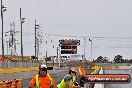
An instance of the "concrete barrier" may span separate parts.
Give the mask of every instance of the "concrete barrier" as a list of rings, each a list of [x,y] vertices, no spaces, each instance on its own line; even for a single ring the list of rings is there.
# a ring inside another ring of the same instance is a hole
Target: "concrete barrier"
[[[95,83],[94,88],[104,88],[104,84],[96,84]]]
[[[119,66],[120,71],[122,69],[123,70],[128,69],[132,69],[132,65],[128,66]]]

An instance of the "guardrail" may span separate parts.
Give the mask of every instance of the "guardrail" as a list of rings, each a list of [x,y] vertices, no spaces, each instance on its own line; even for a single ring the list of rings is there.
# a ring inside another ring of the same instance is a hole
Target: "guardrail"
[[[121,70],[128,69],[132,69],[132,65],[128,65],[130,66],[119,66],[120,71]]]

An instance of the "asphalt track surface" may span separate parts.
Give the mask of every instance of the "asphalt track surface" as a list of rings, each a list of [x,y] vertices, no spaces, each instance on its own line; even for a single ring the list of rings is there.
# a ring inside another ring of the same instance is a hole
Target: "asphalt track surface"
[[[132,82],[128,83],[126,83],[122,84],[124,83],[118,84],[106,84],[105,83],[104,88],[132,88]],[[104,73],[107,74],[130,74],[132,80],[132,70],[105,70]]]
[[[38,71],[32,71],[30,72],[23,72],[17,73],[5,74],[1,74],[0,77],[0,81],[8,80],[17,79],[22,79],[22,88],[28,88],[28,84],[32,78],[32,77],[38,73]],[[49,75],[50,73],[56,81],[56,85],[60,80],[62,80],[65,75],[67,74],[68,70],[66,69],[64,70],[52,70],[48,71]]]

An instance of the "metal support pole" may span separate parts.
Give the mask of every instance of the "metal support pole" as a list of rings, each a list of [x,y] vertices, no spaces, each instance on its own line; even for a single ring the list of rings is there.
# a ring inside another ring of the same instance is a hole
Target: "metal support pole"
[[[59,61],[59,67],[61,67],[61,50],[59,46],[59,59],[58,57]]]
[[[93,60],[92,55],[92,39],[91,42],[91,62]]]
[[[93,60],[92,55],[92,40],[90,38],[89,40],[91,44],[91,62]]]
[[[20,19],[21,31],[21,51],[22,63],[23,61],[23,44],[22,31],[22,24],[21,11],[21,7],[20,10]]]
[[[38,62],[39,52],[39,38],[37,38],[37,60]]]
[[[47,66],[47,49],[46,51],[46,59],[45,57],[46,64]]]
[[[85,37],[84,39],[84,61],[85,59]]]
[[[36,59],[36,18],[35,21],[35,47],[34,45],[35,49],[35,61]]]
[[[58,53],[59,47],[57,47],[57,54],[56,61],[58,65]]]
[[[3,9],[2,0],[1,1],[1,14],[2,26],[2,39],[1,37],[2,41],[2,57],[4,57],[4,41],[3,28]]]

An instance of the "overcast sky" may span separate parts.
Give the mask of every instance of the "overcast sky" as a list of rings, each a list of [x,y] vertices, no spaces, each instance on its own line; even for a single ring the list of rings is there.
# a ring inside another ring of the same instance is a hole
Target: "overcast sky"
[[[86,41],[86,58],[90,59],[90,42],[87,40],[92,37],[93,45],[93,58],[97,58],[98,56],[102,56],[107,57],[112,60],[114,56],[118,54],[123,56],[123,58],[128,58],[128,59],[132,58],[132,0],[3,0],[3,5],[7,6],[7,10],[4,14],[4,32],[11,30],[9,25],[11,22],[15,22],[16,30],[20,32],[20,23],[19,18],[20,14],[20,8],[22,8],[22,17],[26,17],[25,22],[23,25],[23,29],[24,55],[34,55],[34,34],[33,36],[34,30],[34,20],[36,19],[38,24],[40,24],[42,32],[43,32],[43,36],[44,42],[45,41],[49,41],[47,45],[43,42],[42,46],[41,47],[42,54],[45,55],[45,52],[47,48],[48,54],[49,55],[56,55],[56,48],[58,44],[58,40],[61,39],[67,39],[65,38],[74,39],[79,39],[81,40],[81,44],[78,48],[78,54],[81,55],[85,52],[84,51],[83,47],[84,43],[83,38],[77,37],[65,37],[49,35],[44,35],[45,33],[49,34],[64,35],[87,36]],[[18,41],[20,44],[20,33],[17,33],[16,36],[19,41]],[[20,53],[20,45],[17,45],[17,51],[19,55]],[[6,42],[5,44],[5,55],[6,53]],[[50,43],[50,42],[51,39],[54,42]],[[54,44],[55,48],[51,48]],[[98,37],[104,37],[102,38],[96,38]],[[0,40],[0,45],[1,45],[1,41]],[[33,34],[28,34],[31,33]]]

